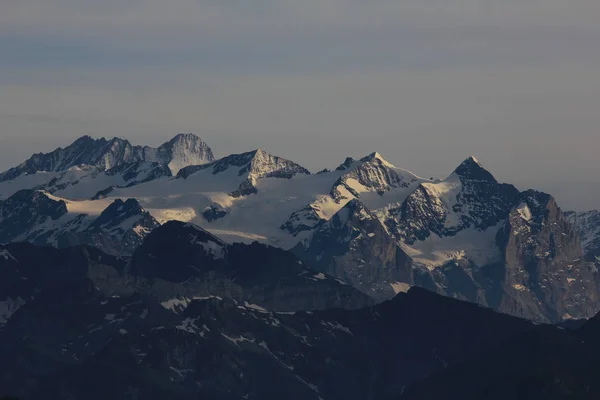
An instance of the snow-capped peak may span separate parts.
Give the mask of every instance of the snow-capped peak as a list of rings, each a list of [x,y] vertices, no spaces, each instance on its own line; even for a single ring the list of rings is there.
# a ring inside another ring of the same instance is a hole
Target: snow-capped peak
[[[194,134],[190,133],[183,133],[176,136],[168,142],[159,147],[157,152],[164,157],[164,163],[166,163],[175,177],[182,168],[191,165],[202,165],[214,161],[214,156],[211,149],[201,138]]]
[[[480,165],[481,167],[481,164],[477,158],[473,156],[468,157],[474,162]]]
[[[386,160],[385,160],[381,154],[377,152],[374,152],[369,155],[361,159],[361,162],[377,161],[383,165],[389,168],[397,168]]]
[[[337,181],[332,189],[331,194],[335,201],[339,203],[343,200],[353,197],[357,198],[361,197],[361,193],[375,193],[381,196],[385,193],[397,189],[401,189],[402,194],[398,200],[399,201],[403,200],[417,184],[421,180],[417,176],[408,171],[397,168],[387,161],[378,153],[374,152],[358,161],[348,157],[345,162],[336,170],[341,171],[346,171]]]
[[[482,165],[475,157],[471,156],[464,161],[454,170],[453,174],[465,179],[480,181],[484,181],[497,182],[493,175],[485,169]]]
[[[25,174],[34,174],[40,172],[63,172],[77,166],[89,166],[94,167],[101,171],[107,171],[117,168],[142,162],[157,163],[163,166],[168,166],[174,176],[182,168],[189,165],[196,165],[208,163],[214,161],[212,150],[197,136],[193,134],[180,134],[158,148],[134,146],[128,141],[117,137],[108,140],[104,138],[94,139],[87,135],[79,138],[65,148],[59,148],[49,153],[42,153],[36,154],[18,166],[0,175],[0,182],[14,179]]]

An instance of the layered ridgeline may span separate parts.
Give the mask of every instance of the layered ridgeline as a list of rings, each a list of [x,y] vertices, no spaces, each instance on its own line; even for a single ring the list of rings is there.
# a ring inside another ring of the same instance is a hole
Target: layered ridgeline
[[[570,223],[574,226],[582,241],[582,245],[585,259],[591,262],[600,262],[600,211],[592,210],[593,211],[581,212],[571,212],[567,213],[567,217]]]
[[[572,332],[554,326],[537,324],[415,287],[371,308],[368,296],[333,277],[305,266],[289,252],[258,243],[229,245],[196,225],[170,221],[149,234],[129,260],[109,255],[91,246],[57,249],[25,243],[0,244],[0,386],[2,394],[30,400],[89,399],[200,399],[324,399],[468,399],[547,398],[549,393],[556,399],[596,399],[600,394],[596,371],[600,352],[598,316]]]
[[[535,328],[535,324],[415,288],[373,308],[365,308],[367,296],[331,277],[305,267],[289,252],[258,244],[227,245],[201,228],[173,221],[153,231],[129,262],[89,247],[74,247],[61,250],[19,242],[0,247],[0,389],[3,394],[30,399],[167,399],[396,399],[410,384],[474,358],[485,351]],[[341,303],[363,308],[349,311],[337,308]]]
[[[145,146],[134,146],[127,140],[116,138],[109,140],[104,138],[96,139],[86,136],[80,138],[66,148],[59,148],[49,153],[36,154],[18,166],[0,174],[0,198],[6,198],[21,189],[42,189],[69,198],[90,198],[100,190],[112,186],[124,186],[137,184],[164,176],[173,176],[186,166],[204,164],[215,160],[211,148],[197,136],[193,134],[180,134],[157,148]]]
[[[174,174],[166,161],[150,164],[169,171],[126,180],[122,174],[110,175],[114,171],[137,170],[150,161],[126,158],[133,163],[111,161],[110,168],[87,157],[88,167],[65,167],[73,161],[50,164],[45,169],[70,168],[65,172],[21,172],[29,162],[4,174],[12,178],[0,183],[3,197],[0,228],[4,222],[28,218],[27,210],[17,213],[13,208],[20,202],[12,196],[29,196],[32,192],[19,192],[14,188],[38,191],[52,207],[34,212],[36,222],[15,228],[14,222],[9,222],[1,241],[25,240],[63,247],[67,233],[84,231],[114,203],[135,199],[146,218],[143,229],[117,220],[93,225],[101,227],[103,240],[92,241],[85,232],[66,244],[93,244],[113,254],[131,254],[153,225],[175,220],[197,224],[227,243],[250,243],[255,241],[293,251],[305,264],[348,283],[377,301],[388,299],[412,286],[422,286],[438,293],[472,301],[508,313],[540,321],[561,321],[565,319],[591,317],[600,307],[598,274],[589,257],[582,258],[580,235],[550,195],[534,191],[521,192],[512,185],[500,183],[473,157],[467,159],[445,179],[425,179],[388,163],[378,152],[359,159],[348,158],[337,168],[312,174],[300,165],[259,149],[201,164],[184,166]],[[126,232],[141,232],[128,248],[114,248],[108,239],[113,226],[120,226],[118,239]],[[65,177],[87,168],[103,171],[89,179],[74,180]],[[41,185],[37,183],[48,175],[55,177]],[[112,181],[109,176],[119,176],[120,182]]]

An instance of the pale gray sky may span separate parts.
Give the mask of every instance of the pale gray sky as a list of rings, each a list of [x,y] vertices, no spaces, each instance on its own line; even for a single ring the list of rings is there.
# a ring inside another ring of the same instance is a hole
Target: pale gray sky
[[[284,0],[131,0],[1,0],[0,5],[0,170],[6,169],[35,153],[66,145],[82,134],[130,139],[133,143],[157,145],[179,132],[197,132],[221,155],[261,148],[300,163],[313,170],[335,167],[347,156],[359,157],[378,150],[392,163],[424,176],[448,174],[466,156],[475,155],[500,179],[524,187],[533,187],[551,192],[565,208],[600,208],[600,23],[600,2],[596,0],[370,0],[307,0],[300,2]]]

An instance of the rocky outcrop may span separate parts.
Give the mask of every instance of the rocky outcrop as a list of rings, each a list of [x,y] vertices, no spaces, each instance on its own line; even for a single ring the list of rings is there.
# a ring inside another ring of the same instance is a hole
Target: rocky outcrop
[[[558,322],[573,318],[588,318],[600,310],[600,279],[594,265],[581,259],[581,245],[577,234],[551,196],[535,191],[522,192],[504,216],[500,213],[510,203],[506,199],[496,204],[495,212],[483,212],[488,221],[483,225],[494,224],[497,240],[485,251],[496,254],[488,263],[477,263],[467,255],[448,259],[437,266],[429,267],[413,261],[408,254],[426,251],[399,244],[381,224],[377,216],[356,200],[352,200],[331,219],[318,223],[312,236],[294,250],[306,263],[346,281],[364,292],[381,299],[390,298],[394,291],[403,290],[413,285],[421,286],[441,294],[481,304],[506,313],[542,322]],[[484,217],[475,217],[484,203],[469,206],[469,218],[483,223]],[[429,227],[428,232],[433,231],[442,241],[446,232]],[[478,174],[474,172],[468,177],[488,177],[485,173]],[[460,224],[470,224],[467,219],[453,219]],[[504,187],[485,181],[485,187],[491,185],[497,189]],[[494,202],[502,199],[493,190]]]
[[[81,165],[85,165],[97,167],[103,170],[110,169],[125,164],[140,161],[141,158],[139,153],[128,141],[116,138],[109,141],[103,138],[95,140],[89,136],[83,136],[66,148],[59,148],[52,152],[45,154],[41,153],[33,155],[32,157],[20,165],[4,173],[0,174],[0,181],[12,180],[23,174],[32,174],[40,171],[53,172],[66,170],[71,167]]]
[[[412,260],[387,233],[385,229],[376,216],[371,212],[358,200],[352,200],[328,221],[324,221],[317,226],[313,235],[307,242],[299,245],[294,251],[304,262],[321,271],[341,279],[380,301],[391,298],[401,290],[407,290],[413,282],[412,269]]]
[[[522,194],[520,203],[511,212],[505,226],[499,234],[498,241],[504,256],[503,269],[504,293],[499,303],[492,305],[503,311],[539,320],[547,319],[554,322],[574,317],[591,317],[600,309],[598,296],[599,290],[597,273],[594,267],[582,260],[581,244],[578,235],[552,197],[544,193],[533,191],[527,191]]]
[[[246,153],[233,155],[222,158],[211,164],[203,166],[190,166],[179,171],[177,178],[187,179],[191,175],[199,171],[208,169],[215,175],[222,174],[228,171],[233,172],[242,179],[238,188],[229,194],[233,197],[238,197],[245,196],[257,193],[256,184],[259,179],[268,178],[273,178],[290,179],[297,175],[310,175],[309,171],[294,162],[272,155],[260,149]]]
[[[0,201],[0,243],[25,241],[40,245],[48,245],[61,248],[84,244],[97,247],[110,254],[119,255],[131,255],[149,233],[160,225],[134,198],[124,201],[117,199],[111,204],[97,217],[79,213],[69,213],[67,202],[40,191],[22,190],[5,201]]]
[[[291,311],[332,308],[336,307],[349,308],[358,308],[373,304],[373,300],[353,287],[308,267],[301,262],[290,252],[256,243],[250,245],[240,244],[229,245],[197,226],[171,221],[154,230],[136,251],[131,261],[130,268],[131,275],[152,280],[159,280],[166,285],[185,283],[184,287],[168,296],[187,298],[210,295],[233,298],[239,301],[247,301],[261,306],[273,311]]]
[[[228,213],[228,211],[219,205],[218,204],[215,204],[208,206],[203,210],[202,215],[206,221],[210,223],[214,221],[225,217]]]
[[[94,246],[110,254],[121,255],[131,255],[142,244],[144,239],[149,235],[151,231],[161,226],[148,212],[143,209],[137,200],[131,199],[124,201],[117,199],[102,212],[100,216],[91,223],[80,235],[80,244],[85,244]]]
[[[332,198],[338,203],[344,200],[349,200],[345,193],[349,193],[355,198],[360,198],[360,191],[374,192],[380,195],[391,190],[401,188],[407,189],[420,180],[414,174],[397,168],[388,162],[378,153],[373,153],[368,156],[363,158],[356,163],[352,158],[348,158],[337,170],[343,170],[348,171],[338,179],[331,191]]]
[[[499,262],[486,265],[477,265],[467,259],[450,262],[436,269],[415,273],[415,283],[442,294],[478,303],[505,313],[541,322],[555,323],[574,318],[588,318],[596,314],[600,308],[599,292],[600,288],[600,278],[594,265],[582,260],[580,242],[578,236],[552,197],[547,194],[531,190],[522,193],[518,204],[514,206],[497,235],[497,245],[501,253]]]
[[[314,230],[317,225],[322,221],[323,221],[315,204],[310,204],[305,207],[292,213],[289,219],[279,228],[288,232],[295,237],[300,233]]]
[[[591,262],[598,262],[600,259],[600,212],[596,210],[584,212],[571,212],[566,214],[569,221],[575,228],[581,240],[585,260]]]
[[[116,138],[109,140],[104,138],[94,139],[89,136],[83,136],[66,148],[59,148],[48,154],[36,154],[20,165],[0,175],[0,182],[12,180],[24,174],[33,174],[37,172],[56,172],[65,171],[72,167],[86,166],[96,168],[100,171],[106,171],[117,169],[112,174],[140,163],[156,164],[168,168],[171,174],[175,175],[180,169],[189,165],[203,164],[214,161],[212,150],[198,136],[191,134],[180,134],[158,148],[134,146],[127,140]]]
[[[472,157],[465,161],[444,181],[423,183],[400,205],[387,207],[385,218],[385,224],[396,237],[410,245],[428,238],[432,235],[440,237],[453,236],[462,231],[471,228],[482,231],[501,222],[518,200],[519,192],[514,186],[500,183]]]
[[[41,192],[29,190],[24,190],[18,192],[5,201],[0,201],[0,243],[4,243],[12,241],[29,241],[34,243],[43,244],[47,238],[47,227],[52,225],[67,214],[68,210],[65,202],[61,200],[56,200],[52,199],[47,195]]]

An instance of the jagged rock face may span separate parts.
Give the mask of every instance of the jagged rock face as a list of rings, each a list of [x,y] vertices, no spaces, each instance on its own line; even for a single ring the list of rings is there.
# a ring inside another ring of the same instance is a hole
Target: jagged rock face
[[[56,201],[51,199],[43,193],[35,191],[24,190],[17,193],[5,201],[0,201],[0,243],[5,243],[11,241],[27,241],[43,243],[44,227],[46,223],[58,220],[68,212],[65,201]]]
[[[189,297],[196,296],[200,293],[234,298],[240,301],[248,301],[275,311],[287,311],[321,309],[334,307],[357,308],[373,304],[373,300],[352,287],[305,266],[290,252],[257,243],[249,245],[237,244],[229,245],[197,226],[171,221],[153,231],[135,253],[132,259],[130,269],[131,274],[148,279],[157,279],[172,283],[184,283],[188,289],[185,295]]]
[[[140,162],[126,164],[106,171],[107,175],[111,176],[116,175],[121,175],[127,186],[131,186],[150,181],[165,176],[172,176],[171,171],[169,167],[158,163]]]
[[[239,197],[258,192],[255,186],[258,180],[262,178],[278,178],[289,179],[299,174],[310,174],[310,172],[296,163],[269,154],[261,150],[254,151],[250,162],[242,167],[239,172],[240,176],[245,175],[246,179],[240,186],[238,190],[232,192],[232,197]]]
[[[389,208],[386,212],[385,223],[394,235],[410,245],[420,240],[425,240],[433,234],[442,237],[453,236],[463,230],[470,228],[482,231],[501,222],[518,200],[519,192],[514,186],[500,183],[473,158],[469,158],[458,167],[450,177],[441,182],[423,183],[399,206]]]
[[[416,251],[410,247],[406,251],[382,226],[376,215],[355,199],[329,220],[320,222],[311,237],[303,244],[296,247],[295,251],[306,263],[346,281],[379,299],[389,298],[393,293],[392,288],[401,289],[414,285],[422,286],[438,293],[478,303],[511,314],[542,322],[559,322],[565,319],[588,317],[598,311],[599,278],[594,266],[581,260],[580,242],[574,230],[551,196],[533,191],[521,193],[505,215],[500,214],[509,202],[494,203],[498,206],[491,214],[488,209],[482,213],[494,226],[492,240],[487,251],[497,253],[488,263],[477,264],[468,255],[450,260],[439,266],[426,268],[414,262],[406,253]],[[470,207],[469,217],[481,221],[480,208]],[[484,173],[469,176],[488,177]],[[492,192],[495,201],[502,199]],[[470,223],[465,218],[461,221],[457,219],[459,223]],[[443,231],[437,229],[438,234],[443,237]],[[483,201],[477,207],[484,207]]]
[[[209,168],[215,175],[224,173],[227,171],[235,171],[238,177],[242,177],[243,179],[238,188],[229,194],[233,197],[239,197],[257,193],[256,184],[259,179],[266,178],[275,178],[290,179],[297,175],[310,175],[309,171],[294,162],[275,156],[269,154],[264,151],[259,149],[251,152],[228,156],[221,159],[211,164],[203,166],[193,166],[185,168],[179,171],[177,177],[185,179],[191,175],[201,170]]]
[[[104,138],[95,140],[88,136],[85,136],[78,139],[72,144],[64,149],[60,148],[48,154],[36,154],[31,158],[20,165],[0,175],[0,181],[11,180],[24,173],[31,174],[40,171],[53,172],[66,170],[71,167],[81,165],[87,165],[96,167],[106,170],[125,164],[140,161],[141,157],[138,150],[134,149],[128,141],[117,138],[108,141]]]
[[[397,168],[385,160],[380,154],[375,152],[359,160],[348,157],[343,164],[338,167],[334,173],[339,176],[330,189],[328,197],[322,197],[300,209],[293,212],[288,220],[279,228],[296,237],[301,233],[314,230],[320,221],[327,220],[332,216],[332,209],[338,210],[352,199],[358,199],[365,200],[365,196],[373,203],[373,197],[377,197],[376,203],[385,203],[384,196],[393,194],[393,199],[397,201],[404,198],[423,180],[410,172]],[[326,173],[321,171],[320,176]]]
[[[279,228],[290,233],[291,235],[296,236],[303,232],[311,231],[323,220],[319,214],[318,210],[314,204],[310,204],[305,207],[292,213],[289,219]]]
[[[557,323],[569,318],[586,318],[595,314],[600,308],[598,296],[600,279],[594,265],[582,261],[579,238],[552,197],[546,194],[534,191],[528,191],[521,194],[519,202],[514,206],[496,237],[497,245],[501,252],[500,261],[485,265],[478,265],[467,259],[449,262],[445,265],[429,270],[418,269],[415,273],[415,284],[446,295],[488,306],[505,313],[541,322]]]
[[[301,244],[294,250],[308,265],[346,281],[367,294],[381,300],[392,298],[396,293],[395,288],[403,287],[407,288],[413,282],[412,271],[412,261],[389,235],[376,216],[357,200],[352,200],[328,221],[323,221],[317,228],[307,244]]]
[[[417,289],[373,308],[352,311],[339,309],[312,312],[272,313],[252,304],[214,298],[191,301],[184,309],[174,312],[147,296],[134,293],[120,298],[102,290],[96,271],[120,260],[79,248],[63,250],[41,249],[24,243],[0,249],[11,256],[0,260],[0,300],[11,296],[27,300],[0,326],[0,386],[5,393],[23,398],[48,400],[73,398],[126,400],[134,395],[146,399],[282,399],[356,398],[396,399],[412,383],[476,357],[490,349],[535,327],[531,323]],[[7,285],[9,280],[26,286]],[[114,268],[122,273],[122,263]]]
[[[295,235],[313,230],[312,236],[303,235],[301,244],[294,251],[309,264],[347,281],[366,293],[375,293],[379,300],[391,295],[383,290],[396,282],[404,283],[398,290],[415,284],[441,294],[478,303],[504,312],[538,321],[557,322],[570,318],[584,318],[598,311],[597,298],[599,279],[593,266],[580,261],[580,245],[574,231],[551,196],[532,191],[521,193],[511,185],[500,184],[472,157],[459,166],[449,178],[443,181],[423,182],[400,204],[391,205],[373,212],[354,200],[328,221],[324,221],[316,202],[294,213],[281,228]],[[339,170],[348,176],[365,163],[349,159]],[[367,234],[374,229],[372,224],[365,230],[365,221],[371,221],[375,215],[385,225],[370,239]],[[401,278],[392,278],[389,271],[402,271]],[[359,195],[344,188],[349,198]],[[347,217],[364,214],[372,218]]]
[[[141,245],[146,236],[153,230],[161,226],[152,216],[141,207],[137,200],[133,199],[129,199],[124,202],[118,198],[103,211],[101,215],[90,224],[81,235],[83,236],[81,243],[95,246],[111,254],[121,254],[125,255],[130,254]]]
[[[129,187],[148,182],[163,177],[168,177],[173,176],[168,166],[157,163],[140,162],[129,164],[125,164],[107,171],[100,172],[112,177],[120,177],[121,181],[116,184],[101,189],[91,196],[91,200],[104,199],[118,187]],[[60,194],[63,189],[69,185],[77,185],[85,181],[87,177],[81,179],[65,183],[67,184],[57,185],[53,180],[48,184],[35,188],[45,190],[51,193],[56,193]]]
[[[596,210],[585,212],[573,212],[566,214],[569,221],[575,228],[581,239],[584,256],[585,261],[596,262],[600,257],[600,213]]]
[[[158,222],[138,204],[136,199],[130,199],[126,201],[116,200],[96,218],[83,214],[70,214],[67,205],[63,200],[51,198],[48,194],[38,191],[24,190],[15,194],[5,201],[0,202],[0,243],[5,243],[13,241],[26,241],[41,245],[49,245],[57,247],[66,247],[83,244],[95,246],[110,254],[121,255],[131,254],[142,242],[149,232],[159,226]]]
[[[398,188],[408,188],[419,179],[417,177],[405,171],[399,172],[400,171],[386,161],[377,153],[374,153],[362,159],[361,159],[357,166],[352,158],[348,158],[345,163],[338,167],[338,170],[349,170],[334,185],[331,192],[331,196],[338,202],[349,199],[344,194],[345,191],[349,192],[356,198],[360,198],[360,194],[357,189],[372,191],[381,195],[388,191]]]
[[[353,164],[356,163],[356,159],[355,161],[352,157],[347,157],[343,163],[335,169],[337,170],[335,171],[343,171],[347,170],[352,167]]]
[[[590,317],[598,311],[598,275],[593,266],[583,262],[579,237],[551,196],[546,194],[534,191],[527,191],[522,194],[520,203],[511,211],[508,221],[499,234],[498,241],[504,255],[504,295],[497,306],[500,310],[538,320],[548,320],[554,322],[573,317]]]
[[[169,169],[174,176],[184,166],[213,162],[214,158],[212,151],[200,138],[192,134],[181,134],[156,149],[148,147],[134,146],[126,140],[115,138],[109,140],[103,139],[93,139],[88,136],[81,137],[68,147],[59,149],[47,154],[37,154],[20,165],[0,175],[0,182],[14,179],[24,174],[31,174],[42,171],[49,172],[56,172],[65,171],[72,167],[83,166],[94,167],[101,171],[107,171],[117,168],[130,168],[130,164],[137,164],[145,162],[158,164]]]
[[[156,162],[169,168],[173,176],[176,176],[180,170],[188,166],[195,165],[203,165],[214,161],[214,156],[210,147],[199,137],[190,133],[178,135],[168,142],[162,145],[156,150],[145,146],[144,151],[145,160]]]
[[[207,222],[212,222],[219,219],[223,218],[229,213],[224,208],[218,205],[210,205],[203,210],[202,215]]]

